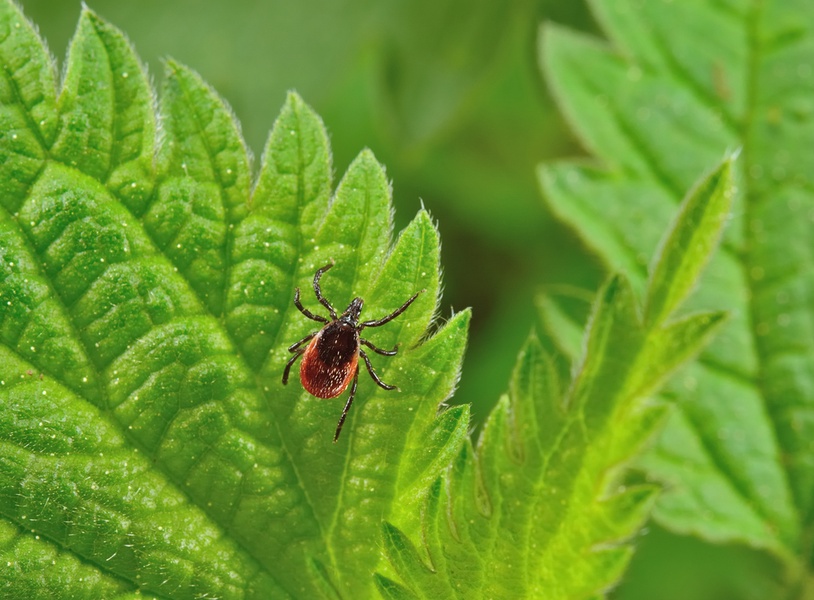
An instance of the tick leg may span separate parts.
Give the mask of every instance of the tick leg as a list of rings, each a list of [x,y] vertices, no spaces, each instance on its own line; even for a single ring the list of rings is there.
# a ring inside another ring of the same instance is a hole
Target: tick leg
[[[334,266],[333,261],[317,270],[314,277],[313,283],[313,287],[316,297],[321,304],[326,307],[334,320],[338,319],[335,309],[332,306],[323,296],[319,282],[323,274],[328,270]]]
[[[349,397],[345,405],[337,426],[333,442],[336,443],[340,434],[348,412],[354,399],[357,387],[359,369],[357,365]]]
[[[378,376],[375,372],[366,353],[360,349],[360,354],[364,361],[368,370],[370,375],[376,384],[386,390],[391,390],[398,389],[397,386],[390,385],[383,382]]]
[[[326,318],[312,313],[307,309],[303,306],[300,300],[300,292],[299,288],[295,288],[294,303],[296,307],[300,310],[300,312],[310,319],[320,322],[325,323],[330,322]]]
[[[399,308],[389,315],[380,319],[371,321],[367,321],[360,323],[359,328],[360,330],[365,327],[377,327],[389,322],[403,313],[424,290],[416,293]]]
[[[305,349],[301,349],[299,350],[295,350],[296,353],[290,359],[287,363],[283,373],[282,382],[286,386],[288,381],[290,370],[295,361],[305,352]]]
[[[295,352],[303,345],[307,342],[314,338],[319,332],[314,332],[309,334],[299,341],[289,346],[288,351],[291,352]]]
[[[360,339],[360,343],[368,347],[375,352],[381,355],[390,356],[396,355],[398,348],[398,343],[394,348],[394,349],[389,351],[380,349],[367,340],[365,339]]]

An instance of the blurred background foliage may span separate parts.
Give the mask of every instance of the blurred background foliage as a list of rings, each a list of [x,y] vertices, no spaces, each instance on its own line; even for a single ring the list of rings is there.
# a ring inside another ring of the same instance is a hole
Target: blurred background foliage
[[[539,289],[594,290],[603,276],[600,265],[584,250],[574,234],[557,223],[544,209],[535,175],[538,162],[583,154],[548,94],[537,63],[536,46],[539,23],[552,20],[597,35],[597,29],[583,0],[415,0],[411,1],[347,0],[258,1],[226,0],[90,0],[90,7],[127,33],[160,88],[163,57],[173,57],[198,71],[230,104],[241,123],[248,146],[258,159],[288,89],[295,89],[322,116],[330,133],[337,178],[361,149],[368,146],[385,165],[393,182],[397,228],[405,226],[423,202],[437,220],[442,235],[445,290],[441,316],[471,305],[474,309],[471,340],[455,402],[472,402],[475,419],[480,423],[506,386],[518,350],[535,320],[534,295]],[[767,598],[771,566],[759,555],[743,549],[713,547],[656,529],[641,539],[640,550],[624,583],[613,595],[617,600]],[[79,0],[21,0],[26,15],[36,23],[53,53],[62,61],[81,9]]]

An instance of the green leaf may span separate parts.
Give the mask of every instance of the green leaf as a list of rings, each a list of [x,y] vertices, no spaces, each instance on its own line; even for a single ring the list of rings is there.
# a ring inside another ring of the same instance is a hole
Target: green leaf
[[[0,1],[0,53],[7,67],[0,79],[0,353],[0,550],[5,566],[0,583],[2,597],[131,598],[152,595],[169,598],[369,598],[377,587],[398,590],[372,574],[384,563],[378,542],[383,518],[414,534],[424,497],[467,438],[469,408],[438,409],[449,398],[458,379],[470,315],[466,310],[439,324],[433,317],[440,302],[440,239],[430,216],[422,210],[393,241],[391,191],[384,170],[369,150],[362,151],[334,191],[327,134],[319,117],[295,94],[290,94],[270,135],[255,184],[238,123],[222,99],[192,70],[168,60],[157,115],[149,82],[124,34],[84,8],[69,53],[63,88],[57,94],[53,63],[39,38],[11,1]],[[332,436],[346,396],[328,402],[309,396],[295,381],[280,383],[290,345],[318,327],[292,305],[296,286],[310,311],[324,312],[311,293],[314,271],[331,259],[336,265],[322,280],[324,294],[341,311],[355,295],[365,298],[364,319],[386,316],[417,291],[423,291],[405,313],[391,323],[364,331],[379,348],[400,347],[397,356],[370,355],[377,374],[402,391],[388,391],[374,385],[362,368],[356,398],[337,445]]]
[[[608,44],[550,25],[543,30],[540,46],[542,66],[561,106],[584,143],[598,159],[599,166],[564,164],[543,166],[539,175],[549,204],[559,217],[571,224],[608,265],[629,275],[637,290],[648,289],[648,319],[660,320],[691,286],[677,278],[673,289],[658,282],[684,269],[670,255],[669,245],[701,247],[714,241],[700,229],[683,234],[678,227],[646,280],[646,259],[657,246],[658,237],[694,174],[710,168],[721,154],[742,148],[732,174],[739,185],[723,251],[715,257],[691,305],[695,309],[726,309],[730,317],[724,329],[693,367],[683,372],[666,390],[676,408],[665,431],[641,463],[650,477],[668,484],[654,514],[665,527],[718,542],[743,544],[768,551],[780,559],[789,597],[801,597],[812,576],[809,557],[814,501],[814,418],[814,336],[812,332],[812,175],[814,132],[810,118],[814,82],[803,66],[814,51],[814,10],[804,2],[721,6],[709,2],[653,3],[594,0],[591,7],[610,40]],[[689,197],[682,210],[686,218],[699,222],[718,220],[722,213]],[[696,326],[688,321],[670,334],[681,337]]]
[[[624,469],[665,421],[666,408],[647,399],[664,378],[698,353],[724,321],[723,313],[702,313],[680,318],[675,316],[721,234],[725,219],[716,213],[727,208],[733,182],[727,177],[718,177],[709,185],[701,185],[664,239],[667,266],[651,284],[648,298],[671,298],[665,304],[670,310],[657,319],[645,319],[631,286],[623,276],[612,277],[597,295],[569,385],[562,385],[553,361],[533,334],[519,355],[509,388],[490,415],[474,449],[469,443],[425,497],[420,538],[413,538],[391,522],[384,526],[383,541],[392,571],[377,576],[378,588],[383,598],[585,598],[602,596],[619,580],[633,553],[629,540],[648,518],[659,488],[652,484],[625,484]],[[545,321],[566,331],[556,340],[573,351],[573,326],[560,311]],[[684,236],[702,238],[707,241],[692,246],[675,242],[677,230]],[[692,208],[701,205],[717,216],[698,220]],[[556,304],[543,298],[539,304],[554,312]]]
[[[731,180],[731,161],[726,160],[691,192],[682,204],[675,223],[656,256],[656,262],[651,269],[646,308],[646,319],[653,323],[659,323],[676,310],[696,284],[700,271],[704,267],[712,249],[716,247],[725,222],[730,213],[732,197],[734,193]]]

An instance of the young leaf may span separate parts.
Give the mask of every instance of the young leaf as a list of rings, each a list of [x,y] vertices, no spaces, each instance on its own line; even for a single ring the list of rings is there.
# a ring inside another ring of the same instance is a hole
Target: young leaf
[[[249,157],[236,120],[223,101],[194,71],[168,60],[158,115],[145,71],[122,33],[85,8],[71,44],[63,89],[56,93],[53,64],[36,33],[11,0],[0,0],[0,54],[5,65],[0,95],[0,473],[0,550],[5,568],[0,579],[2,597],[132,598],[137,596],[247,598],[370,597],[375,587],[373,572],[383,561],[377,540],[383,518],[414,534],[421,495],[459,451],[467,435],[468,408],[438,410],[456,384],[470,319],[467,310],[433,325],[441,290],[438,232],[424,210],[392,241],[390,189],[382,167],[368,150],[361,153],[333,192],[329,146],[322,120],[295,94],[290,94],[272,131],[254,188]],[[379,348],[400,347],[395,357],[371,356],[379,376],[402,391],[387,391],[375,385],[362,368],[356,399],[337,445],[332,436],[345,399],[319,400],[302,391],[295,374],[287,388],[280,381],[290,345],[317,327],[292,305],[295,286],[311,311],[323,311],[310,290],[315,270],[331,260],[336,265],[322,280],[324,293],[341,312],[354,295],[365,298],[364,319],[386,316],[416,292],[422,292],[405,313],[381,328],[364,330]]]
[[[731,202],[730,196],[734,193],[731,181],[731,161],[727,160],[691,192],[683,203],[676,220],[661,249],[657,252],[655,264],[652,268],[648,289],[645,319],[652,323],[659,323],[675,311],[687,296],[698,279],[698,271],[703,267],[713,248],[717,246],[723,223],[728,219]]]
[[[475,449],[469,443],[426,497],[420,543],[389,522],[383,529],[383,542],[392,570],[376,576],[378,588],[383,598],[598,598],[619,580],[633,552],[628,540],[646,520],[659,488],[651,484],[624,485],[620,477],[623,468],[664,421],[665,407],[645,400],[670,372],[699,352],[723,321],[722,313],[701,313],[679,319],[673,316],[698,277],[720,235],[732,194],[728,160],[713,178],[696,188],[665,238],[662,259],[666,265],[652,281],[646,302],[670,308],[654,319],[643,319],[629,283],[622,277],[611,278],[596,299],[570,385],[562,386],[552,361],[533,334],[520,353],[507,394],[490,415]],[[571,325],[558,340],[572,350]],[[675,242],[685,237],[705,240],[692,246]],[[553,323],[566,323],[562,315],[554,315]]]
[[[808,117],[814,82],[801,67],[814,50],[814,8],[805,3],[721,7],[708,2],[642,3],[595,0],[590,5],[611,41],[609,45],[551,25],[542,32],[540,49],[543,68],[564,111],[587,147],[601,160],[603,166],[547,165],[540,173],[545,195],[555,213],[575,228],[609,265],[628,274],[637,289],[645,289],[646,258],[656,246],[656,237],[695,172],[709,167],[720,154],[742,147],[735,174],[739,189],[723,250],[713,261],[692,305],[728,309],[729,323],[697,363],[667,389],[677,408],[665,432],[642,463],[652,477],[668,484],[654,514],[666,527],[721,542],[738,542],[770,551],[784,563],[790,597],[810,582],[809,537],[814,506],[813,389],[814,385],[814,337],[811,330],[812,238],[810,211],[814,129]],[[661,315],[686,286],[660,294],[650,291],[649,315]],[[678,265],[663,258],[650,273],[651,286]]]

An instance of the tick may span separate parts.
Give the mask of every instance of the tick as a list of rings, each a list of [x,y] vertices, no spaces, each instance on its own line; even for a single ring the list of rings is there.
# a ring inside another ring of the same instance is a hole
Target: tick
[[[300,380],[305,390],[316,397],[326,399],[336,398],[351,384],[350,393],[338,423],[333,441],[337,441],[356,393],[359,370],[360,355],[371,377],[378,386],[386,390],[399,389],[383,382],[372,367],[369,357],[361,347],[363,345],[379,355],[392,356],[397,354],[398,344],[391,350],[382,350],[360,335],[364,328],[382,326],[402,314],[415,300],[421,292],[417,292],[400,307],[390,314],[380,319],[368,321],[359,321],[364,301],[359,297],[354,298],[340,316],[329,301],[321,294],[320,281],[323,274],[334,266],[331,262],[316,271],[313,281],[313,289],[317,299],[330,313],[330,319],[312,313],[301,304],[299,287],[295,289],[294,304],[303,315],[310,319],[324,324],[323,328],[309,334],[289,347],[288,351],[294,354],[286,364],[282,379],[283,385],[287,384],[291,368],[297,359],[303,356],[300,368]]]

